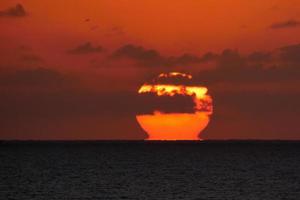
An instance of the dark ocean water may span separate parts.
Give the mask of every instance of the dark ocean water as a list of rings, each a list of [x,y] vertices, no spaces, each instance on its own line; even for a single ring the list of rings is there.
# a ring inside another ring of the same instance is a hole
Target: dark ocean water
[[[39,200],[46,199],[189,199],[209,199],[224,200],[239,199],[243,200],[252,199],[300,199],[300,142],[294,142],[175,142],[171,143],[157,142],[115,142],[45,143],[0,143],[0,199],[35,199]]]

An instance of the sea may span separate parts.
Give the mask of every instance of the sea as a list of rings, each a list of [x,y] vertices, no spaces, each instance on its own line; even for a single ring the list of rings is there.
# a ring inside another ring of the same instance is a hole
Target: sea
[[[42,200],[101,199],[105,200],[114,199],[151,199],[174,200],[178,199],[205,200],[232,200],[236,199],[245,200],[300,200],[300,141],[294,141],[175,141],[171,142],[163,141],[0,141],[0,200]]]

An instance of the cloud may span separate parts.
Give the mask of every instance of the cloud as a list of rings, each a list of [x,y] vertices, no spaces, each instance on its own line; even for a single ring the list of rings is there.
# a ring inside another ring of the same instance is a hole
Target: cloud
[[[243,68],[244,67],[246,62],[244,58],[241,56],[237,50],[227,49],[226,49],[218,56],[217,63],[217,67],[221,69],[226,69],[230,70],[239,68]]]
[[[135,60],[142,64],[146,66],[160,66],[165,61],[163,57],[160,55],[158,51],[151,49],[146,49],[141,46],[137,46],[130,44],[128,44],[121,47],[114,52],[113,53],[110,58],[113,59],[119,59],[126,58]]]
[[[220,53],[215,53],[209,52],[201,56],[190,54],[184,54],[180,56],[169,56],[171,57],[162,56],[157,50],[151,49],[147,49],[141,46],[129,44],[118,49],[112,54],[111,59],[118,60],[124,58],[131,59],[138,63],[138,67],[147,67],[148,73],[144,78],[149,78],[150,75],[155,76],[153,69],[155,69],[157,73],[177,70],[176,66],[181,66],[180,70],[183,72],[194,71],[194,80],[190,83],[184,83],[187,84],[207,84],[212,85],[220,83],[241,84],[247,84],[249,83],[258,84],[262,83],[296,81],[300,79],[300,69],[298,65],[300,62],[300,44],[297,44],[284,47],[268,52],[255,51],[247,55],[240,54],[238,50],[232,49],[226,49]],[[214,67],[208,68],[202,68],[202,63],[211,62]],[[197,65],[192,69],[190,65]],[[178,80],[173,80],[171,81],[175,82]]]
[[[187,65],[198,64],[215,60],[217,55],[209,52],[201,57],[191,54],[187,54],[187,53],[180,56],[162,56],[157,50],[153,49],[147,49],[141,46],[130,44],[128,44],[121,47],[115,51],[113,53],[110,57],[110,59],[115,60],[117,60],[125,58],[133,60],[137,62],[140,66],[151,67],[170,67]]]
[[[166,58],[166,63],[170,66],[182,66],[194,64],[198,64],[207,62],[216,60],[218,56],[216,54],[209,52],[201,56],[202,57],[192,54],[190,54],[186,53],[180,56],[176,57],[173,56],[173,57]]]
[[[126,34],[125,33],[122,27],[116,26],[112,28],[108,34],[110,36],[118,36]]]
[[[100,53],[104,51],[104,50],[102,46],[95,46],[94,48],[90,42],[86,42],[88,43],[85,43],[76,47],[75,48],[68,51],[69,54],[78,55],[85,55],[89,54]]]
[[[140,110],[138,95],[136,92],[120,91],[95,91],[88,87],[81,86],[79,79],[69,74],[62,73],[57,70],[45,68],[36,68],[34,69],[21,69],[13,71],[0,71],[0,96],[2,97],[0,100],[0,110],[4,109],[11,114],[14,114],[8,110],[15,110],[16,116],[21,110],[25,117],[30,116],[37,117],[41,115],[48,116],[73,116],[80,117],[83,115],[92,115],[101,116],[105,114],[108,115],[123,115],[134,114]],[[3,113],[0,113],[0,119],[1,117]]]
[[[27,13],[24,8],[21,4],[18,4],[14,7],[12,7],[5,10],[0,11],[0,17],[23,17],[27,15]]]
[[[287,62],[291,62],[300,64],[300,44],[297,44],[293,45],[287,46],[280,48],[280,56],[283,61]]]
[[[200,69],[194,73],[193,84],[205,84],[210,86],[210,88],[214,88],[214,85],[223,84],[229,84],[232,89],[237,88],[242,88],[243,84],[250,84],[258,87],[259,84],[273,84],[293,82],[300,80],[300,70],[299,66],[300,62],[300,45],[290,45],[271,52],[254,52],[247,55],[241,55],[237,50],[226,50],[221,53],[215,61],[216,67],[211,69]]]
[[[259,84],[259,83],[296,81],[300,79],[300,68],[298,67],[300,63],[300,44],[298,44],[282,47],[268,52],[256,51],[245,55],[234,49],[226,49],[220,53],[209,52],[199,56],[187,53],[179,56],[162,56],[158,50],[150,49],[135,45],[129,44],[120,48],[113,52],[111,59],[118,60],[124,58],[131,59],[137,63],[139,67],[146,67],[147,72],[144,78],[149,78],[150,75],[155,76],[154,72],[156,73],[173,71],[178,69],[182,72],[194,72],[194,78],[192,83],[184,83],[187,84],[201,84],[205,83],[210,85],[223,82],[233,84],[240,84],[247,83]],[[207,68],[203,67],[206,62],[211,62],[211,67]],[[196,65],[192,67],[192,69],[190,65]]]
[[[252,53],[248,56],[247,61],[252,62],[256,62],[257,64],[257,62],[261,63],[262,62],[266,62],[271,61],[271,53],[267,52],[262,52],[256,51]]]
[[[144,93],[139,95],[137,105],[135,108],[138,109],[135,111],[139,114],[153,114],[154,111],[159,111],[165,113],[194,113],[195,111],[195,104],[192,96],[185,95],[181,95],[177,94],[173,96],[157,96],[156,94],[152,93]]]
[[[289,62],[300,62],[300,53],[300,44],[296,44],[279,48],[272,51],[268,52],[255,51],[247,55],[240,54],[238,50],[234,49],[225,49],[220,53],[208,52],[202,55],[198,55],[186,53],[178,56],[164,56],[158,51],[154,49],[148,49],[141,46],[131,44],[127,44],[117,49],[113,52],[109,58],[110,60],[117,61],[123,59],[129,59],[134,61],[141,67],[156,67],[162,71],[171,70],[178,66],[185,67],[188,72],[191,65],[195,65],[199,67],[198,70],[200,70],[203,63],[213,62],[218,70],[237,70],[247,68],[256,68],[260,67],[267,68],[271,66],[275,67],[284,63],[286,64]]]
[[[53,88],[44,87],[39,90],[34,90],[30,88],[22,91],[0,90],[1,99],[0,100],[0,139],[94,139],[143,139],[147,136],[138,125],[135,119],[135,112],[140,107],[135,95],[127,92],[124,93],[120,91],[111,93],[99,92],[93,92],[85,89],[75,88],[63,88],[59,87]]]
[[[163,80],[158,83],[205,84],[209,89],[209,94],[212,94],[214,101],[214,111],[210,124],[204,133],[203,137],[209,139],[244,138],[268,139],[289,138],[299,138],[299,128],[297,118],[300,113],[299,107],[300,98],[298,85],[300,80],[299,55],[300,44],[286,46],[270,52],[253,52],[248,55],[240,54],[237,50],[227,49],[220,53],[209,53],[199,56],[191,54],[169,57],[163,56],[157,51],[152,52],[145,48],[134,45],[114,59],[128,58],[140,63],[147,61],[143,66],[149,66],[144,70],[148,76],[151,71],[149,58],[158,58],[161,65],[157,67],[158,71],[173,71],[173,67],[166,64],[215,62],[215,67],[210,69],[203,69],[199,66],[197,73],[193,74],[194,78],[192,83],[186,83],[179,79]],[[161,110],[165,112],[193,112],[194,103],[191,97],[183,95],[179,96],[159,98],[151,94],[139,95],[135,90],[122,91],[117,87],[113,87],[108,91],[97,90],[87,89],[82,85],[75,89],[72,78],[54,69],[40,68],[34,69],[22,69],[12,72],[0,72],[0,133],[2,138],[62,138],[73,139],[78,137],[87,139],[96,138],[118,139],[123,138],[143,139],[144,135],[135,120],[135,114],[148,114],[156,110]],[[127,80],[114,77],[103,81],[98,78],[99,84],[105,84],[113,82],[120,85],[125,84]],[[291,85],[297,89],[288,91],[286,85]],[[249,90],[249,85],[257,88]],[[121,123],[121,119],[131,121]],[[277,84],[280,87],[275,88],[272,84]],[[142,77],[139,84],[146,80]],[[186,64],[186,71],[191,70]],[[31,52],[22,52],[27,55]],[[266,87],[266,83],[272,83]]]
[[[35,69],[30,69],[18,70],[13,72],[9,72],[1,73],[0,76],[0,87],[10,87],[12,86],[17,88],[21,88],[31,86],[41,87],[52,86],[56,86],[58,87],[67,82],[67,80],[65,76],[58,72],[57,71],[45,68],[37,68]]]
[[[38,63],[43,62],[43,60],[40,56],[33,54],[25,54],[23,55],[22,55],[20,59],[21,59],[21,61],[32,63]]]
[[[211,139],[233,139],[231,138],[240,139],[299,139],[300,128],[298,125],[298,117],[300,113],[299,105],[300,99],[300,95],[298,94],[281,95],[275,94],[271,94],[267,91],[257,92],[251,92],[246,90],[236,92],[218,93],[213,95],[215,108],[209,125],[202,135],[204,138]]]
[[[290,20],[281,22],[279,22],[275,23],[270,26],[271,29],[279,29],[292,28],[299,27],[300,25],[300,21],[293,19]]]
[[[242,84],[250,84],[255,85],[264,83],[297,81],[299,80],[300,74],[300,70],[295,68],[291,68],[277,67],[266,69],[262,68],[258,68],[246,67],[248,68],[230,70],[218,69],[210,70],[206,70],[198,73],[195,77],[195,81],[201,83],[201,82],[207,84],[211,86],[218,83],[226,84],[227,83],[231,84],[232,89],[242,87]]]

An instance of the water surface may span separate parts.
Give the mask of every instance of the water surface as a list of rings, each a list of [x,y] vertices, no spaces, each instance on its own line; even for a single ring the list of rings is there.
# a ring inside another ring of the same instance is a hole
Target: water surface
[[[101,199],[214,199],[218,200],[231,199],[300,199],[300,142],[257,142],[253,141],[245,142],[151,142],[125,142],[1,142],[0,147],[0,199]]]

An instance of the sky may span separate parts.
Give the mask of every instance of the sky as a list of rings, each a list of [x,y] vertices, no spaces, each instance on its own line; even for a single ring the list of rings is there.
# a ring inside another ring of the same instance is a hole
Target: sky
[[[192,74],[194,84],[205,85],[213,99],[214,112],[207,127],[201,134],[202,139],[300,139],[300,129],[298,122],[300,111],[300,11],[300,0],[294,0],[255,0],[251,1],[237,0],[112,0],[67,0],[63,1],[51,0],[0,0],[0,139],[41,140],[143,139],[147,138],[147,134],[137,122],[135,116],[145,106],[139,100],[137,91],[141,86],[162,72],[178,71]]]

